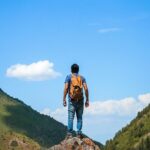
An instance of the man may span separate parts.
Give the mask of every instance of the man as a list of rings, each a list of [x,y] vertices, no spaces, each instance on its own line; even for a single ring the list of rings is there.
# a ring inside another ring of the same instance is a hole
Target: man
[[[73,127],[73,122],[75,113],[76,113],[77,119],[77,137],[81,138],[82,136],[82,119],[84,104],[83,89],[84,87],[85,94],[86,96],[85,107],[88,107],[89,105],[89,94],[88,89],[85,78],[77,73],[79,73],[79,66],[77,64],[73,64],[71,67],[71,74],[66,77],[65,82],[64,91],[63,100],[63,104],[65,108],[67,106],[66,97],[67,93],[68,95],[68,128],[67,137],[72,137]]]

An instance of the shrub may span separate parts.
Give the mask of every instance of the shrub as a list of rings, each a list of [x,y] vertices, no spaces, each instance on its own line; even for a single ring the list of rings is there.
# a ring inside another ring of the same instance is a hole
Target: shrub
[[[18,142],[15,140],[13,140],[10,145],[14,147],[17,147],[18,146]]]

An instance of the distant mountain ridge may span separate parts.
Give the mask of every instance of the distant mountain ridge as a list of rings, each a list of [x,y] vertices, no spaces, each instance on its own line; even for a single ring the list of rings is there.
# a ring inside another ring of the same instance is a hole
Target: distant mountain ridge
[[[7,150],[11,149],[20,150],[40,150],[41,148],[45,150],[59,143],[64,139],[66,135],[67,127],[49,116],[41,114],[25,104],[25,103],[18,99],[10,96],[1,89],[0,90],[0,150]],[[100,143],[96,142],[99,146],[103,146]]]

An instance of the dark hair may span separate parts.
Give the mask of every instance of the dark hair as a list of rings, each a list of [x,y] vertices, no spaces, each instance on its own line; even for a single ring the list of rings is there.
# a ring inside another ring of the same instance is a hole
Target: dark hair
[[[74,73],[78,73],[79,72],[79,68],[78,64],[73,64],[71,67],[71,72]]]

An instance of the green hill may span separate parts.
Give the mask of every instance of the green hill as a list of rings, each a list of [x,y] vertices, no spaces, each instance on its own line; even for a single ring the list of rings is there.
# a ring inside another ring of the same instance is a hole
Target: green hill
[[[10,96],[0,89],[0,150],[44,150],[50,148],[50,147],[59,143],[65,138],[67,129],[66,126],[50,117],[51,116],[44,115],[34,110],[29,106],[28,106],[18,99]],[[101,147],[103,146],[98,142],[95,143]]]
[[[12,147],[15,147],[15,150],[18,149],[40,149],[40,147],[44,147],[47,148],[52,146],[58,143],[65,138],[66,130],[66,126],[65,126],[59,122],[48,116],[44,115],[41,114],[34,110],[29,106],[28,106],[21,101],[17,99],[11,97],[4,92],[0,89],[0,150],[12,149]]]
[[[136,118],[128,125],[118,132],[113,139],[106,142],[105,150],[150,150],[150,105],[148,105],[143,111],[139,112]]]

